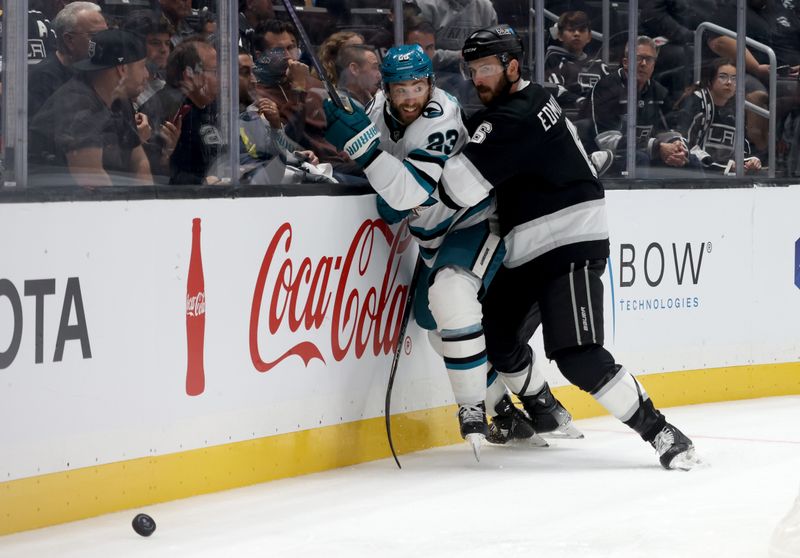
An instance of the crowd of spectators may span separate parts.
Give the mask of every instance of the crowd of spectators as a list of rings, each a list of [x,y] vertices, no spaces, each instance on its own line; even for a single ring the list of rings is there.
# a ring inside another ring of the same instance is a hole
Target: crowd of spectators
[[[223,184],[230,146],[221,135],[216,0],[30,0],[27,80],[30,184]],[[722,175],[734,173],[736,81],[745,80],[747,100],[760,107],[768,107],[769,94],[777,97],[778,175],[794,176],[800,173],[800,71],[800,6],[786,0],[748,0],[747,36],[775,49],[778,65],[777,91],[769,91],[769,66],[763,51],[747,48],[745,68],[735,68],[736,39],[706,31],[697,43],[695,30],[704,20],[735,30],[735,0],[641,0],[639,36],[634,57],[627,54],[627,29],[612,29],[609,59],[601,60],[601,42],[591,36],[601,25],[599,3],[588,0],[551,0],[544,5],[559,16],[546,31],[545,83],[574,123],[588,153],[606,150],[614,159],[609,175],[627,175],[626,145],[635,145],[637,167],[647,169],[645,176],[680,172]],[[325,139],[324,77],[359,105],[366,106],[381,86],[379,64],[384,51],[395,42],[393,3],[383,0],[295,0],[325,76],[319,76],[281,2],[270,0],[239,0],[239,143],[240,177],[243,182],[339,182],[358,185],[366,180],[358,166]],[[513,22],[527,36],[527,2],[490,0],[403,0],[404,42],[421,46],[434,62],[436,85],[456,97],[468,114],[482,107],[470,82],[462,77],[460,47],[472,30],[501,22]],[[767,119],[749,111],[745,128],[745,171],[758,172],[768,157]],[[627,139],[627,72],[636,72],[638,106],[635,139]],[[693,54],[699,49],[704,63],[700,82],[694,82]]]

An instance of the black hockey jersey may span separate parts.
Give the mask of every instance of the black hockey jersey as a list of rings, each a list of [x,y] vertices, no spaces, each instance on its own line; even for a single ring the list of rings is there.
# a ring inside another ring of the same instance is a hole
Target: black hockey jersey
[[[734,98],[724,106],[715,106],[710,93],[705,87],[697,90],[686,98],[682,104],[680,110],[673,114],[675,129],[681,133],[686,140],[690,152],[695,153],[695,147],[709,155],[711,159],[703,165],[722,171],[734,157],[736,124]],[[745,138],[745,157],[750,156],[750,148],[749,143]]]
[[[598,81],[609,73],[607,67],[599,60],[591,58],[584,53],[579,57],[562,47],[553,45],[547,48],[545,60],[545,77],[547,81],[564,87],[567,91],[557,97],[563,108],[574,108],[579,109],[585,100],[589,98],[593,88]]]
[[[523,82],[519,90],[501,99],[472,117],[466,125],[472,137],[461,153],[447,160],[441,181],[451,202],[463,207],[474,206],[491,191],[495,191],[500,230],[507,245],[506,267],[516,267],[535,260],[558,265],[570,262],[607,258],[609,251],[608,234],[603,187],[578,138],[574,125],[563,116],[561,108],[552,96],[541,86]]]
[[[598,81],[591,94],[591,104],[592,116],[596,135],[608,131],[620,131],[623,136],[616,148],[618,154],[624,153],[627,143],[626,133],[627,119],[627,73],[621,68]],[[664,86],[651,79],[638,94],[636,133],[636,148],[646,152],[651,160],[658,160],[658,145],[657,134],[670,130],[664,116],[665,101],[668,93]]]

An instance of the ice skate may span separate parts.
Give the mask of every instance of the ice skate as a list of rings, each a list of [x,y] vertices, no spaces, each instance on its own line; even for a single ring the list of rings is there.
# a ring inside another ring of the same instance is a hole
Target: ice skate
[[[576,439],[585,437],[573,424],[571,415],[560,403],[551,392],[549,387],[546,383],[540,392],[531,396],[521,396],[520,399],[525,410],[531,418],[535,429],[538,434],[547,434],[552,437]]]
[[[677,428],[668,423],[664,427],[655,437],[651,444],[655,448],[662,466],[666,469],[674,469],[689,470],[701,464],[701,461],[696,454],[692,441]]]
[[[496,416],[492,418],[492,422],[489,428],[489,434],[486,439],[491,443],[501,445],[509,443],[515,443],[529,445],[537,447],[548,447],[548,443],[535,432],[532,422],[522,411],[515,406],[507,394],[495,406]]]
[[[485,406],[483,402],[476,404],[463,404],[459,406],[458,415],[461,436],[470,444],[473,450],[476,460],[480,462],[480,453],[481,445],[489,433],[486,417]]]

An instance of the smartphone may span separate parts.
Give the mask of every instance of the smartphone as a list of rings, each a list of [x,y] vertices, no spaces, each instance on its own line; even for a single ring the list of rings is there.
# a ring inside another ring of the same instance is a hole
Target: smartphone
[[[777,76],[784,77],[788,76],[790,74],[792,66],[788,65],[780,65],[782,66],[777,66],[776,71]]]
[[[191,109],[191,105],[187,104],[183,104],[178,110],[175,114],[170,120],[173,125],[177,125],[178,121],[188,113]]]

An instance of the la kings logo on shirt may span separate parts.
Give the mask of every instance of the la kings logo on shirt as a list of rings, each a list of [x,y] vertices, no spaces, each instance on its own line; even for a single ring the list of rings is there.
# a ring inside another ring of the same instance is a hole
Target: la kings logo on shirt
[[[482,143],[491,132],[493,128],[491,123],[487,121],[483,121],[478,127],[471,137],[470,142],[479,144]]]
[[[200,135],[204,144],[207,146],[218,146],[223,144],[222,140],[219,132],[216,127],[210,124],[205,124],[200,127]]]

